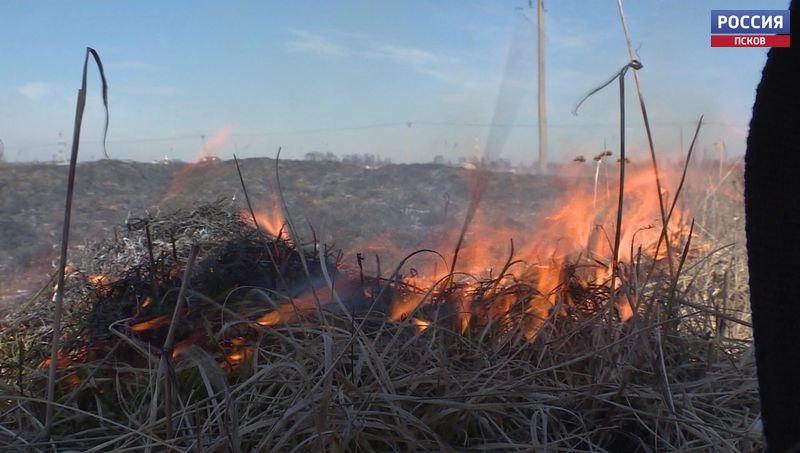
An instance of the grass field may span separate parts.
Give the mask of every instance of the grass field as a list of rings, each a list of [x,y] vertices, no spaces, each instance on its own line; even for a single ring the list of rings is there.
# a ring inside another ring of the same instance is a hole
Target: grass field
[[[743,231],[741,165],[698,163],[691,169],[670,230],[671,256],[653,261],[657,216],[651,198],[637,195],[635,177],[627,187],[629,234],[623,236],[619,281],[612,287],[607,270],[610,232],[613,228],[613,181],[594,181],[592,168],[574,167],[549,177],[492,173],[486,202],[467,238],[456,274],[449,273],[454,236],[465,211],[473,172],[438,166],[392,166],[371,170],[328,163],[288,162],[280,165],[285,199],[295,227],[273,232],[287,209],[275,209],[274,160],[243,161],[248,191],[264,231],[253,230],[232,163],[153,170],[145,164],[95,163],[93,186],[116,185],[117,189],[79,192],[87,208],[76,209],[75,218],[105,215],[89,208],[93,195],[114,206],[114,196],[134,197],[151,210],[130,215],[148,219],[147,227],[119,228],[102,243],[88,241],[70,256],[75,271],[66,286],[65,342],[58,362],[57,410],[50,441],[42,437],[52,283],[36,299],[29,292],[22,305],[7,306],[2,324],[0,362],[3,383],[0,442],[12,449],[140,450],[267,451],[528,451],[757,451],[763,447],[750,332]],[[558,248],[571,235],[557,213],[586,213],[574,245]],[[437,249],[442,258],[426,252],[395,268],[400,257],[423,248]],[[669,169],[663,169],[667,192],[677,187]],[[103,177],[102,165],[119,170],[113,179]],[[32,225],[31,237],[42,237],[45,227]],[[194,245],[200,245],[195,265],[189,258]],[[18,172],[58,171],[19,167]],[[641,190],[653,190],[645,175]]]

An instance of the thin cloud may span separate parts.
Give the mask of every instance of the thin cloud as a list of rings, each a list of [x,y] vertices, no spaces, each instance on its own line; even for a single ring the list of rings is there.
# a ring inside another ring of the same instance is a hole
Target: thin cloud
[[[489,86],[496,85],[495,80],[483,71],[470,71],[463,69],[458,69],[448,68],[444,69],[420,66],[413,69],[416,71],[439,82],[472,92],[472,96],[476,91]]]
[[[327,57],[337,57],[344,56],[350,53],[346,47],[332,39],[306,30],[298,29],[290,29],[289,32],[293,37],[285,43],[285,49],[290,52],[305,53],[315,54]]]
[[[138,95],[144,95],[164,97],[178,97],[183,96],[186,94],[184,90],[180,88],[168,86],[126,86],[118,88],[121,92]]]
[[[302,29],[291,29],[287,31],[293,36],[283,44],[286,51],[291,52],[311,54],[327,58],[338,57],[351,57],[377,59],[385,60],[445,83],[462,83],[464,79],[463,73],[453,71],[452,66],[459,63],[458,59],[419,48],[395,44],[377,40],[371,40],[362,35],[336,31],[325,34]]]
[[[396,45],[380,42],[373,42],[364,53],[365,56],[376,58],[382,58],[391,60],[401,64],[412,65],[417,66],[428,65],[437,61],[441,61],[440,57],[430,52],[421,49]]]
[[[387,60],[443,83],[454,85],[463,85],[467,78],[463,72],[455,69],[459,60],[448,56],[434,53],[419,48],[397,45],[373,40],[361,54],[366,57]]]
[[[53,85],[43,82],[29,82],[17,87],[17,92],[28,99],[35,100],[40,99],[47,96],[53,92]]]

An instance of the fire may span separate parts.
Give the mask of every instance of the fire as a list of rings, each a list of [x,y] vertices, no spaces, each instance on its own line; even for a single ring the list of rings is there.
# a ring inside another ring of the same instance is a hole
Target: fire
[[[191,164],[185,165],[177,170],[166,193],[162,197],[158,204],[160,206],[181,192],[199,164],[210,162],[215,158],[214,154],[220,147],[226,143],[231,130],[231,126],[225,124],[215,132],[207,141],[204,139],[203,145]]]
[[[439,235],[427,248],[443,251],[444,257],[433,254],[421,254],[410,261],[402,271],[406,290],[397,292],[386,310],[390,321],[405,321],[420,333],[432,328],[432,318],[437,325],[448,321],[452,330],[463,333],[492,323],[518,330],[526,340],[534,340],[549,320],[569,313],[564,306],[583,304],[570,285],[598,286],[613,291],[617,318],[624,322],[635,316],[635,302],[622,291],[625,275],[615,277],[615,287],[610,289],[618,205],[613,181],[609,181],[610,190],[597,190],[598,181],[584,178],[570,188],[568,193],[550,202],[525,223],[503,225],[485,211],[478,210],[461,247],[454,268],[451,254],[460,232],[459,227]],[[630,262],[640,250],[651,255],[661,232],[659,200],[649,168],[630,171],[626,179],[620,242],[619,261]],[[320,285],[250,318],[257,326],[270,327],[301,320],[302,316],[332,302],[335,296],[326,285]],[[222,341],[216,353],[221,365],[236,369],[252,352],[252,346],[244,336]],[[278,238],[285,222],[276,202],[268,208],[254,213],[258,227]],[[359,251],[399,253],[387,235],[382,235],[363,245]],[[162,315],[131,325],[131,332],[142,332],[169,325],[170,315]],[[209,336],[199,330],[175,345],[173,357],[191,344],[208,344]],[[447,309],[442,318],[433,318],[425,311],[430,301],[445,302]],[[669,238],[678,237],[682,230],[673,224],[668,231]],[[385,279],[395,267],[387,262],[380,273]],[[88,278],[92,284],[104,284],[104,276],[93,275]],[[248,209],[239,214],[247,221],[253,217]],[[142,308],[151,305],[152,299],[142,301]],[[673,218],[680,218],[683,214],[676,211]],[[658,255],[663,257],[665,253],[663,245]]]
[[[227,365],[234,370],[241,366],[244,361],[252,354],[252,347],[246,339],[241,337],[236,337],[229,340],[230,344],[223,366]]]
[[[109,285],[113,282],[109,276],[101,274],[91,274],[86,279],[87,283],[93,287],[98,294],[105,296],[109,290]]]
[[[459,251],[458,260],[451,270],[452,251],[460,233],[458,228],[440,235],[427,248],[439,250],[445,257],[429,253],[416,256],[403,270],[404,291],[398,291],[385,310],[390,321],[405,322],[420,333],[447,322],[452,330],[463,333],[474,332],[475,328],[497,323],[531,341],[545,331],[548,320],[567,315],[566,305],[578,306],[580,302],[568,286],[576,281],[600,287],[613,294],[617,316],[622,323],[635,316],[635,301],[623,292],[625,275],[619,276],[611,289],[611,283],[617,202],[613,185],[609,191],[598,191],[595,181],[572,188],[562,197],[550,201],[549,205],[526,223],[509,226],[499,223],[485,211],[479,210]],[[652,256],[661,228],[659,201],[649,168],[631,172],[626,179],[623,218],[620,230],[620,261],[632,262],[639,250]],[[175,344],[171,354],[174,359],[193,345],[201,347],[213,346],[214,357],[221,367],[234,370],[253,356],[253,341],[245,336],[215,340],[211,332],[199,327]],[[272,327],[296,321],[333,301],[335,296],[328,286],[317,283],[317,287],[305,291],[285,302],[248,317],[259,327]],[[255,212],[257,225],[275,238],[280,236],[285,221],[276,202],[269,209]],[[131,324],[131,332],[140,333],[169,326],[172,314],[165,314]],[[403,255],[385,233],[360,248],[378,254],[385,250],[396,256]],[[431,316],[424,305],[434,301],[447,303],[447,312],[441,318]],[[86,282],[96,287],[111,284],[110,278],[99,273],[86,276]],[[390,285],[386,279],[395,266],[387,262],[380,273],[379,285]],[[57,360],[58,368],[68,368],[74,359],[60,354]],[[683,231],[673,222],[668,231],[670,239],[678,237]],[[79,383],[78,375],[71,374],[66,382],[73,387]],[[341,295],[347,293],[346,280],[336,282]],[[140,308],[151,306],[154,301],[150,296],[143,298]],[[168,275],[177,277],[181,266],[174,265]],[[245,221],[251,219],[250,210],[243,210],[240,214]],[[49,365],[49,358],[38,365],[43,369]],[[368,292],[359,285],[360,295],[366,297]],[[684,215],[676,209],[674,219]],[[663,245],[658,256],[665,256]]]
[[[180,353],[185,349],[191,345],[197,345],[201,344],[205,342],[207,338],[205,331],[201,329],[197,329],[188,337],[176,343],[173,347],[172,354],[172,358],[177,358]]]
[[[61,369],[69,367],[72,363],[72,358],[67,355],[65,355],[60,351],[59,351],[56,362],[56,368]],[[47,358],[41,362],[37,367],[41,369],[49,368],[51,360],[50,358]]]
[[[423,332],[424,331],[429,327],[431,323],[428,321],[423,320],[418,318],[412,318],[410,322],[412,323],[419,332]]]
[[[104,286],[109,284],[110,280],[107,276],[100,274],[94,274],[87,277],[87,281],[93,286]]]
[[[76,360],[66,354],[62,350],[58,352],[56,360],[56,368],[60,370],[66,369],[73,365],[73,363],[78,363],[84,359],[80,353]],[[80,383],[80,379],[76,373],[72,372],[63,378],[65,383],[73,390],[77,388]],[[48,369],[51,362],[51,358],[46,358],[36,367],[40,369]],[[85,355],[85,349],[81,352]]]
[[[283,305],[276,310],[271,311],[260,317],[255,323],[263,327],[272,326],[276,325],[282,322],[287,322],[294,319],[294,315],[292,307],[289,305]]]
[[[284,303],[280,305],[275,309],[270,311],[258,318],[255,322],[262,327],[273,326],[283,323],[293,322],[298,319],[300,315],[310,313],[316,309],[316,301],[314,298],[315,294],[321,305],[329,303],[332,299],[330,289],[326,287],[315,288],[313,293],[309,290],[298,297],[293,298],[291,302]]]
[[[407,317],[411,312],[415,310],[420,303],[422,295],[413,294],[401,296],[394,300],[390,308],[389,317],[392,321],[399,321]]]
[[[78,272],[78,269],[69,265],[64,266],[64,271],[65,279],[69,279]],[[56,278],[52,288],[53,300],[54,300],[59,287],[57,279]]]
[[[621,294],[615,303],[621,321],[624,322],[628,321],[629,319],[633,317],[633,308],[628,298],[625,294]]]
[[[511,238],[514,245],[514,258],[523,262],[512,266],[506,271],[510,278],[531,281],[535,284],[536,294],[519,300],[514,294],[494,297],[494,304],[485,315],[494,320],[507,320],[512,305],[522,302],[524,312],[520,327],[525,337],[533,339],[558,302],[573,303],[566,289],[569,277],[564,271],[569,265],[576,269],[571,275],[577,275],[581,281],[597,285],[608,286],[611,279],[617,208],[617,181],[600,179],[592,183],[574,184],[564,196],[552,201],[551,206],[523,227],[511,227],[499,224],[480,209],[476,214],[458,256],[454,278],[466,286],[453,301],[456,319],[454,327],[464,332],[477,309],[472,306],[467,275],[477,278],[497,277],[511,253]],[[652,257],[661,231],[661,218],[659,202],[651,170],[647,167],[629,168],[626,176],[620,242],[619,261],[632,262],[639,250]],[[388,316],[393,320],[399,320],[411,315],[420,303],[421,295],[404,295],[393,301]],[[426,275],[415,275],[415,285],[422,283],[430,287],[449,273],[449,267],[438,263],[417,267],[424,270],[436,269]],[[621,290],[621,278],[616,278],[615,307],[620,320],[624,322],[634,316],[632,304]],[[453,230],[444,235],[433,248],[442,251],[453,250],[460,231]],[[683,231],[672,219],[667,237],[675,239]],[[676,209],[671,219],[681,218],[682,214]],[[666,253],[663,244],[658,255],[660,260]],[[667,204],[671,202],[665,194],[661,194]],[[596,190],[599,183],[603,190]]]
[[[281,234],[285,222],[280,209],[276,203],[272,203],[272,206],[266,210],[253,210],[258,227],[272,236],[277,237]],[[243,209],[240,213],[241,218],[247,222],[252,222],[252,215],[249,209]]]
[[[207,142],[204,141],[200,156],[195,162],[202,162],[213,156],[213,152],[221,147],[226,142],[231,130],[231,125],[225,125],[219,129],[209,138]]]
[[[131,325],[131,331],[136,332],[142,332],[165,326],[169,324],[171,320],[170,315],[165,314],[154,318]]]

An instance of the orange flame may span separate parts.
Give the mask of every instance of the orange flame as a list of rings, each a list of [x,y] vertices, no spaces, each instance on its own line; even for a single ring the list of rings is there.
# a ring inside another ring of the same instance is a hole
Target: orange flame
[[[225,363],[221,366],[230,366],[230,368],[234,370],[240,367],[244,362],[252,353],[252,347],[245,338],[240,337],[230,338],[230,347],[227,353]]]
[[[110,284],[110,280],[107,276],[100,274],[94,274],[87,277],[87,281],[94,286],[102,286]]]
[[[263,315],[254,322],[263,327],[272,326],[282,323],[292,322],[298,319],[300,315],[311,312],[316,309],[316,301],[314,298],[315,293],[321,305],[327,304],[331,299],[331,293],[330,289],[326,287],[316,288],[314,294],[310,290],[300,296],[295,298],[289,303],[285,303],[278,306],[277,309],[272,310]]]
[[[273,203],[269,210],[254,210],[255,219],[259,228],[265,231],[272,236],[277,237],[281,232],[285,223],[280,209],[275,202]],[[240,213],[241,218],[246,222],[252,222],[252,215],[249,209],[243,209]]]
[[[131,325],[131,331],[136,332],[141,332],[165,326],[169,324],[171,320],[170,315],[165,314],[148,320]]]
[[[70,356],[66,355],[59,351],[56,362],[56,368],[61,369],[66,368],[72,364],[72,359]],[[38,366],[38,368],[42,369],[50,367],[51,358],[47,358],[41,362]]]
[[[214,151],[221,147],[227,139],[230,134],[231,128],[230,124],[223,126],[214,133],[203,146],[199,157],[195,162],[199,162],[212,156]]]
[[[190,177],[197,167],[197,164],[202,164],[213,156],[215,151],[225,143],[231,131],[231,126],[225,125],[216,131],[203,145],[191,164],[182,166],[175,174],[168,189],[157,205],[162,205],[182,191]]]
[[[417,331],[422,332],[426,330],[430,325],[431,323],[427,321],[417,318],[412,318],[410,322],[411,322],[412,326],[413,324],[417,330]]]
[[[59,351],[57,356],[56,363],[57,369],[66,369],[76,362],[69,356],[63,353],[63,351]],[[80,379],[77,374],[74,372],[64,377],[66,384],[73,390],[77,388],[80,383]],[[36,368],[43,369],[49,368],[51,361],[49,357],[40,363]]]
[[[172,358],[177,358],[180,353],[190,345],[199,345],[205,342],[207,338],[206,332],[202,329],[197,329],[188,337],[176,343],[173,347],[172,354]]]
[[[459,253],[456,272],[481,277],[491,276],[496,277],[511,252],[510,239],[514,239],[514,258],[521,260],[528,265],[516,265],[507,271],[515,278],[533,277],[538,294],[525,302],[523,319],[520,326],[528,339],[533,339],[551,312],[566,285],[565,266],[569,264],[586,263],[576,273],[583,281],[607,286],[610,280],[617,211],[616,181],[610,179],[589,183],[579,184],[557,200],[552,200],[552,207],[523,228],[500,225],[484,211],[478,209]],[[652,256],[661,230],[659,199],[650,168],[629,166],[625,186],[619,257],[620,261],[630,261],[640,248]],[[420,297],[401,296],[391,304],[389,316],[393,320],[399,320],[410,314],[418,305]],[[455,300],[457,329],[465,330],[475,309],[470,306],[467,290]],[[490,319],[501,319],[516,300],[515,295],[495,298],[496,307],[488,308]],[[634,316],[631,303],[624,294],[618,292],[615,305],[620,318],[623,322]],[[417,276],[417,281],[430,284],[447,275],[449,268],[439,263],[424,269],[437,269],[425,277]],[[452,250],[460,231],[454,230],[445,235],[434,249]],[[674,219],[668,231],[673,239],[681,231]],[[682,214],[676,209],[671,219],[681,218]],[[563,301],[571,304],[569,295],[564,292]],[[666,256],[663,244],[658,258]],[[596,190],[595,184],[601,184],[604,190]],[[672,201],[662,194],[666,203]],[[617,278],[616,291],[621,282]]]

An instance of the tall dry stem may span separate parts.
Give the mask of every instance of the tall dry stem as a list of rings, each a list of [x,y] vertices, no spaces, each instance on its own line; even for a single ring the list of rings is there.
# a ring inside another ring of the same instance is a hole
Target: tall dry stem
[[[662,194],[662,188],[650,125],[637,71],[633,75],[638,97],[650,153],[658,197],[660,213],[663,227],[661,233],[664,237],[667,251],[667,257],[670,273],[674,273],[674,266],[672,260],[672,254],[670,242],[668,239],[666,211]],[[617,0],[618,10],[627,46],[628,53],[631,60],[635,60],[635,55],[631,42],[622,4],[622,0]],[[658,259],[658,247],[654,253],[654,259]]]
[[[63,303],[65,279],[72,205],[82,120],[86,101],[88,59],[90,55],[94,58],[102,80],[102,94],[106,115],[106,119],[103,138],[103,147],[104,155],[108,157],[105,146],[108,124],[108,107],[107,84],[102,63],[98,54],[94,49],[87,47],[84,61],[81,87],[78,92],[71,153],[64,217],[58,275],[58,284],[56,292],[52,327],[53,331],[47,390],[47,402],[45,422],[44,437],[49,438],[53,422],[53,405],[55,398],[55,387],[57,370],[58,352],[60,348],[61,332],[61,320],[63,312]]]

